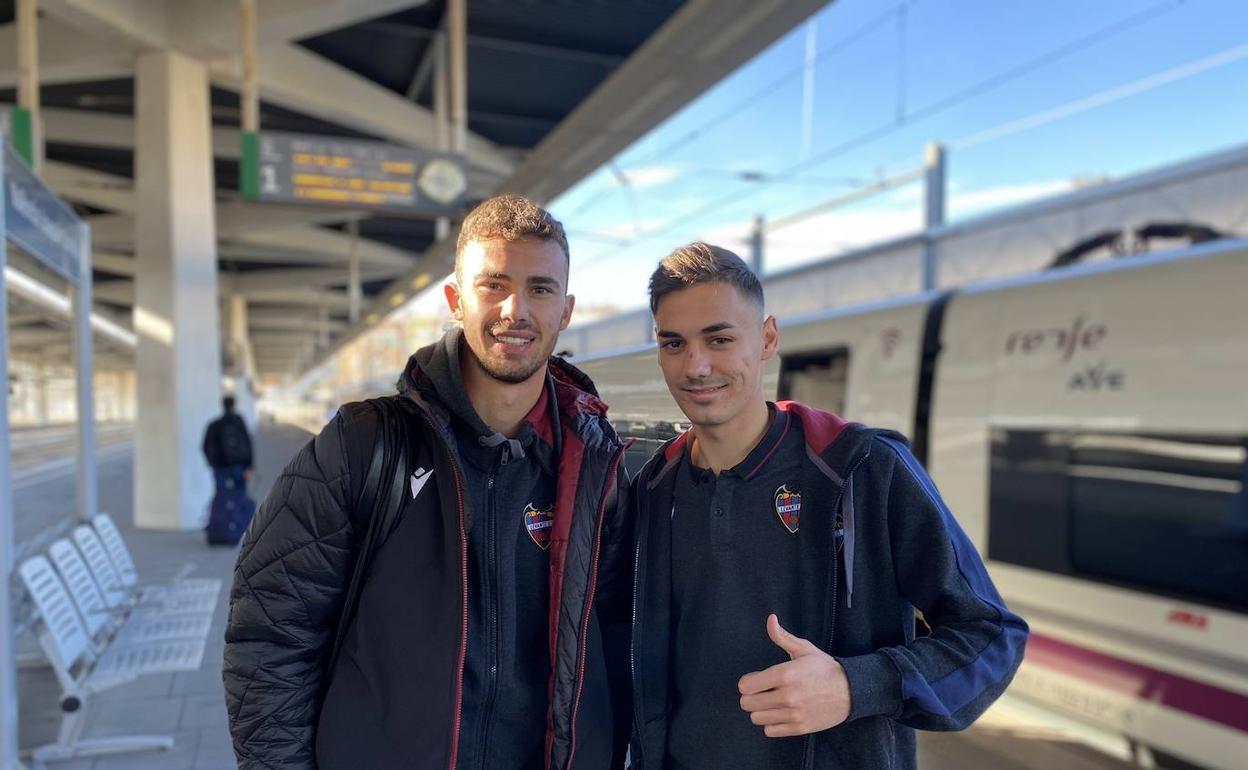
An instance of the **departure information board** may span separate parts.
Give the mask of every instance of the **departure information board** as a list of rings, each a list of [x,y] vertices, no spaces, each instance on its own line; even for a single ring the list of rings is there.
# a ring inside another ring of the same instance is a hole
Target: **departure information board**
[[[463,203],[466,181],[462,163],[456,158],[413,148],[378,142],[276,132],[244,134],[241,185],[244,196],[253,200],[391,210],[434,215],[454,213]]]

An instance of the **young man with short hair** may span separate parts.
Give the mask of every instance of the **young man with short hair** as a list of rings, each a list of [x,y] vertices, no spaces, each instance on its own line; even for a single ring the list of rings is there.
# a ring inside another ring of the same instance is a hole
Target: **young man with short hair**
[[[351,403],[289,464],[248,531],[235,572],[224,669],[230,725],[241,769],[313,770],[414,768],[473,770],[595,770],[622,765],[629,721],[626,673],[612,681],[606,660],[610,626],[628,627],[631,544],[620,466],[623,448],[588,377],[551,354],[572,313],[574,299],[567,291],[569,249],[562,225],[529,200],[508,194],[487,200],[465,218],[457,243],[455,280],[444,291],[458,327],[412,356],[390,401],[406,402],[410,468],[402,469],[402,505],[390,534],[366,563],[353,613],[340,618],[370,511],[361,509],[361,489],[379,432],[379,402]],[[341,646],[330,652],[341,621]]]
[[[649,282],[660,366],[667,386],[693,428],[662,447],[641,471],[633,486],[638,507],[633,654],[634,726],[632,765],[640,770],[738,768],[896,769],[915,768],[915,729],[947,730],[965,728],[1005,689],[1022,658],[1028,626],[1005,607],[973,547],[899,434],[864,427],[802,403],[768,403],[763,394],[764,368],[780,347],[776,320],[765,314],[761,284],[739,257],[721,248],[697,242],[677,250],[662,261]],[[931,635],[915,638],[915,608],[931,628]]]

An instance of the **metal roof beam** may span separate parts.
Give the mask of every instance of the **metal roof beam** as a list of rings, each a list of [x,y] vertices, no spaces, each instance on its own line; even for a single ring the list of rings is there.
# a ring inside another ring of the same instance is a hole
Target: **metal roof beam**
[[[296,315],[289,313],[281,313],[280,316],[276,315],[258,319],[248,318],[248,324],[254,336],[255,330],[261,330],[269,332],[277,332],[284,331],[305,333],[310,329],[317,329],[322,322],[317,316],[309,315]],[[340,320],[331,319],[327,324],[332,332],[338,332],[345,328],[347,324]]]
[[[90,205],[94,207],[127,213],[134,213],[135,199],[132,180],[122,177],[48,159],[44,164],[43,179],[60,197]]]
[[[244,248],[249,245],[263,248],[323,255],[331,257],[337,254],[346,264],[352,239],[348,234],[320,227],[293,227],[243,233],[234,237],[235,244]],[[359,254],[362,263],[401,267],[411,267],[415,255],[368,238],[359,238]]]
[[[421,60],[415,70],[404,96],[409,100],[415,101],[423,90],[434,72],[440,50],[439,39],[445,34],[446,16],[444,12],[437,29],[430,35],[430,42],[423,54]]]
[[[171,25],[169,11],[173,5],[160,0],[41,0],[40,9],[45,17],[50,16],[93,37],[118,40],[135,49],[156,49],[169,47]],[[184,10],[188,5],[178,3],[179,10]]]
[[[133,117],[82,109],[46,107],[42,109],[45,138],[48,142],[133,151],[135,130]],[[241,146],[240,132],[237,128],[226,126],[214,126],[212,130],[214,157],[226,159],[239,159]]]
[[[323,288],[346,284],[348,280],[346,267],[340,269],[326,268],[291,268],[271,270],[248,271],[233,274],[234,292],[249,295],[254,292],[285,288],[293,286],[315,288]],[[362,280],[366,281],[389,278],[401,272],[398,268],[373,268],[361,269]]]
[[[214,0],[179,0],[176,4],[163,0],[41,0],[40,8],[49,16],[96,37],[119,40],[136,49],[172,48],[200,58],[215,58],[234,55],[238,51],[240,35],[240,16],[237,5]],[[422,4],[422,0],[266,0],[258,9],[258,43],[265,44],[297,40]]]
[[[436,147],[436,120],[431,111],[413,103],[381,86],[301,47],[291,44],[280,44],[262,48],[257,53],[261,97],[272,103],[388,140],[431,149]],[[466,150],[469,163],[503,176],[509,175],[516,167],[516,152],[505,150],[478,135],[470,134]],[[232,58],[215,62],[211,68],[214,81],[236,88],[239,81],[238,62]]]
[[[469,33],[466,38],[469,46],[505,52],[530,55],[551,59],[561,59],[578,63],[596,65],[611,69],[621,64],[626,57],[596,51]],[[377,21],[361,25],[366,29],[388,34],[429,41],[442,34],[442,27],[435,29],[410,26],[391,22]]]
[[[268,289],[240,292],[248,297],[249,302],[284,305],[295,305],[315,307],[326,305],[332,310],[345,310],[348,306],[348,299],[345,292],[339,291],[318,291],[310,289]]]
[[[38,27],[39,47],[39,82],[44,86],[72,82],[90,81],[128,76],[133,70],[133,53],[126,47],[120,48],[113,42],[83,35],[81,30],[46,15],[40,19]],[[19,80],[15,57],[6,57],[0,72],[0,88],[14,88]],[[16,23],[0,25],[0,51],[15,51],[17,47]]]
[[[14,348],[28,348],[50,346],[60,344],[67,344],[71,341],[69,329],[29,328],[16,328],[9,331],[9,343]]]
[[[106,272],[132,278],[136,271],[136,262],[133,256],[126,254],[101,250],[94,250],[92,256],[92,268]]]
[[[257,43],[261,46],[299,40],[424,4],[427,0],[313,0],[265,0],[257,5]],[[238,50],[240,35],[240,14],[236,12],[237,6],[215,0],[198,0],[189,12],[179,15],[180,24],[176,32],[187,52],[207,58],[233,54]]]
[[[222,260],[233,260],[276,265],[313,266],[341,266],[345,271],[349,260],[345,253],[322,246],[319,250],[313,251],[302,249],[288,249],[243,243],[225,242],[218,245],[218,258]],[[361,260],[365,264],[371,263],[397,267],[410,265],[410,259],[402,256],[402,262],[388,259],[377,261],[367,259]]]
[[[310,288],[264,288],[243,287],[241,291],[235,283],[239,275],[222,275],[219,280],[220,296],[239,294],[248,297],[250,302],[317,307],[325,304],[332,310],[345,310],[349,303],[345,292]],[[93,286],[93,294],[97,300],[125,306],[134,306],[134,283],[130,279],[109,281],[96,281]]]
[[[253,331],[249,333],[249,337],[254,347],[259,348],[267,348],[285,346],[297,344],[304,344],[309,337],[314,337],[319,334],[319,328],[313,327],[306,327],[302,329],[289,332],[277,331]]]
[[[113,281],[93,281],[92,292],[94,300],[130,307],[134,305],[134,280],[115,280]]]

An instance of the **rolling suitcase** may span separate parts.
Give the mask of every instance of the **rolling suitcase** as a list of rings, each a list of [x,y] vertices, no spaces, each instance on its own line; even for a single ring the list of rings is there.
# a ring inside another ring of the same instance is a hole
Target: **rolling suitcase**
[[[246,530],[256,510],[256,502],[247,495],[246,491],[240,488],[224,489],[213,497],[208,523],[205,529],[208,545],[236,545]]]

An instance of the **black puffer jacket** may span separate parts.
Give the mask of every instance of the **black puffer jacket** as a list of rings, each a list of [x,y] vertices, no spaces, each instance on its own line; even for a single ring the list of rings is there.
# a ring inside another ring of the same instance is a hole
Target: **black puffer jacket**
[[[467,612],[466,497],[444,408],[422,397],[420,351],[410,360],[397,397],[416,403],[413,467],[433,472],[373,559],[332,672],[327,661],[363,529],[356,506],[378,424],[376,410],[367,402],[348,404],[289,464],[262,505],[243,542],[233,581],[223,672],[231,731],[240,768],[296,770],[455,768],[459,748]],[[562,434],[555,517],[550,548],[550,701],[547,718],[547,766],[555,770],[621,765],[630,720],[627,672],[607,659],[626,660],[631,584],[631,530],[621,460],[624,447],[604,417],[606,409],[586,375],[557,358],[549,365]]]

